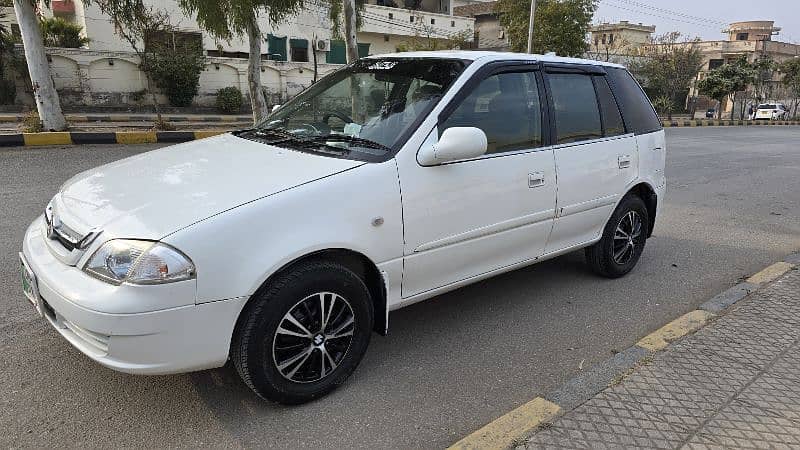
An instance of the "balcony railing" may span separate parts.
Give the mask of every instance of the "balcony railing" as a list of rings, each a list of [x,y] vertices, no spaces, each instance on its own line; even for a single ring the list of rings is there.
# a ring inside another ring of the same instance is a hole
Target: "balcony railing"
[[[391,35],[411,36],[418,35],[445,39],[463,35],[471,39],[473,33],[475,20],[471,18],[431,12],[367,4],[362,15],[363,22],[360,31],[364,32]]]

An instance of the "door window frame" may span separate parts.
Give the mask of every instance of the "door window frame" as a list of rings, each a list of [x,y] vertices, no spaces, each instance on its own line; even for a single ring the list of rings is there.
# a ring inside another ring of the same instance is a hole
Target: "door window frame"
[[[619,139],[634,135],[628,128],[621,108],[612,84],[608,79],[606,69],[601,65],[557,63],[545,63],[542,72],[547,100],[551,139],[550,144],[551,148],[560,148],[577,146]],[[555,120],[555,111],[548,76],[549,73],[558,74],[581,74],[591,77],[596,103],[601,123],[601,129],[602,137],[573,142],[561,143],[557,143],[557,130]],[[608,84],[612,94],[612,97],[623,121],[624,133],[610,136],[606,136],[605,123],[605,118],[600,107],[600,99],[597,92],[596,77],[603,77]]]
[[[537,147],[485,154],[476,158],[449,162],[445,164],[456,164],[479,160],[548,150],[552,144],[550,120],[548,113],[549,109],[542,71],[542,64],[536,61],[516,60],[514,61],[501,61],[489,63],[478,70],[459,90],[443,109],[438,114],[436,125],[434,129],[439,137],[441,137],[444,124],[469,95],[475,91],[481,83],[492,76],[507,73],[533,73],[536,83],[539,99],[540,115],[541,145]]]

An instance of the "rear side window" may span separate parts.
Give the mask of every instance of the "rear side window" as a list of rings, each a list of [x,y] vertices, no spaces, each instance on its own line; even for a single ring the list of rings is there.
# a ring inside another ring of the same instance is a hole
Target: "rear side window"
[[[659,130],[661,129],[661,123],[652,105],[642,89],[626,69],[607,67],[606,70],[608,78],[617,100],[620,106],[625,124],[629,132],[637,134],[643,134]]]
[[[547,76],[553,104],[557,140],[558,144],[574,142],[598,138],[602,137],[601,119],[591,75],[568,73],[551,73]]]
[[[536,77],[533,72],[513,72],[493,75],[485,79],[472,91],[440,126],[440,132],[451,127],[477,127],[483,130],[487,136],[488,144],[488,153],[497,153],[535,148],[543,145],[541,113]]]
[[[605,78],[601,76],[594,77],[596,90],[603,122],[604,136],[613,136],[625,134],[625,129],[619,109],[612,92]]]

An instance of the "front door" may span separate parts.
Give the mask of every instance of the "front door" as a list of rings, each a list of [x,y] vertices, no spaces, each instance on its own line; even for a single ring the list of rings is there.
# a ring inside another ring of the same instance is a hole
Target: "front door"
[[[468,95],[461,96],[454,108],[447,108],[423,145],[434,145],[444,130],[454,126],[473,126],[483,129],[490,145],[487,154],[479,158],[424,168],[413,157],[397,158],[403,202],[405,254],[402,296],[407,298],[540,256],[550,233],[555,209],[556,177],[552,150],[544,147],[541,104],[539,94],[542,81],[537,72],[527,69],[509,72],[505,69],[499,73],[489,72],[480,82],[467,85]]]

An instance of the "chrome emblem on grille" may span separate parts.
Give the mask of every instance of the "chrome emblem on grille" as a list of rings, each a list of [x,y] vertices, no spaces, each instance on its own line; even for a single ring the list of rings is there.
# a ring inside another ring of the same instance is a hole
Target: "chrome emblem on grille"
[[[62,234],[57,232],[61,228],[62,224],[60,220],[53,210],[52,206],[48,206],[45,213],[45,217],[47,226],[47,235],[49,239],[56,239]]]
[[[84,236],[82,236],[64,224],[62,222],[58,216],[52,205],[48,205],[45,211],[45,217],[47,237],[52,240],[56,240],[62,243],[69,250],[75,249],[82,250],[89,246],[102,231],[95,228],[91,230]]]

